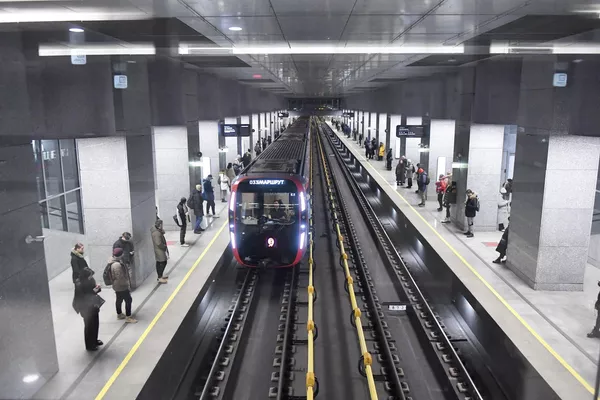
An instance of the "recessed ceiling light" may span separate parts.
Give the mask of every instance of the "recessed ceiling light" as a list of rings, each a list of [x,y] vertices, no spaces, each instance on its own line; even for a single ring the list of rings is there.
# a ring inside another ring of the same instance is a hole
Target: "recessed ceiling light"
[[[572,63],[579,63],[583,61],[583,59],[576,59],[572,61],[574,62]]]
[[[39,379],[39,375],[37,374],[29,374],[31,375],[27,375],[21,380],[25,383],[32,383],[38,380]]]
[[[80,33],[84,32],[84,29],[80,28],[70,28],[69,31],[75,33]]]
[[[240,27],[235,26],[227,28],[231,31],[242,31],[242,28]]]

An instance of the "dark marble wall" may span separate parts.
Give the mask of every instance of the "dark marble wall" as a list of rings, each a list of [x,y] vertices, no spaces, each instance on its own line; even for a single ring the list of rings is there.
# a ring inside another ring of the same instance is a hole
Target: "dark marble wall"
[[[25,241],[26,236],[41,236],[42,232],[36,186],[36,172],[32,147],[30,143],[25,145],[0,147],[0,227],[0,273],[0,398],[27,398],[38,390],[40,386],[58,370],[57,358],[43,243],[38,241],[28,245]],[[27,375],[38,375],[39,379],[32,384],[24,383],[23,378]]]

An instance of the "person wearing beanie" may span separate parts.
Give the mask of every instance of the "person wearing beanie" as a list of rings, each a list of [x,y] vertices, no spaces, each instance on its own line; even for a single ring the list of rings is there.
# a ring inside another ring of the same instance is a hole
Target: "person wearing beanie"
[[[179,202],[176,209],[175,221],[180,228],[180,247],[189,247],[189,245],[185,242],[185,238],[188,220],[189,220],[189,212],[188,208],[186,204],[187,199],[184,197],[182,197]]]
[[[109,263],[111,263],[111,269],[112,287],[116,295],[116,307],[117,319],[122,320],[124,319],[126,323],[135,323],[138,321],[132,317],[132,302],[129,270],[127,265],[123,262],[125,253],[123,249],[117,247],[113,249],[113,255]],[[122,311],[122,303],[125,302],[125,315]]]
[[[157,281],[162,284],[166,284],[167,282],[168,276],[164,276],[163,274],[166,267],[169,254],[166,239],[164,235],[166,233],[163,229],[163,220],[157,220],[154,225],[151,229],[151,234],[155,256],[156,264],[157,277]]]

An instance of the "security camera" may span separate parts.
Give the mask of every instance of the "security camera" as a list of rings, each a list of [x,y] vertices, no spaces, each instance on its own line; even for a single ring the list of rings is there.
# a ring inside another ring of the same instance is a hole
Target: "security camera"
[[[255,129],[252,129],[251,132],[254,133],[255,131]]]
[[[196,155],[199,159],[200,158],[203,156],[203,153],[199,151],[199,153],[198,151]]]

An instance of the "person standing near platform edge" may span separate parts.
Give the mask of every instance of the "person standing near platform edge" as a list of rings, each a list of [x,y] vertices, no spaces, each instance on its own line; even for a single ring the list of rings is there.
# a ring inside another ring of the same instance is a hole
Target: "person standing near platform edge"
[[[187,206],[194,211],[195,218],[194,233],[199,234],[205,230],[201,226],[203,218],[204,213],[203,208],[203,204],[202,187],[199,183],[192,191],[188,199]]]
[[[182,197],[176,209],[175,221],[180,228],[180,247],[189,247],[189,244],[185,243],[185,238],[188,220],[189,220],[189,210],[186,204],[187,199],[184,197]]]
[[[421,203],[417,205],[424,208],[425,204],[427,197],[427,186],[429,185],[430,181],[427,173],[423,168],[419,168],[418,173],[417,181],[418,189],[421,199]]]
[[[166,284],[168,281],[168,276],[163,276],[163,273],[166,267],[169,253],[168,250],[166,239],[164,235],[163,224],[163,220],[157,220],[154,225],[151,229],[151,234],[155,256],[156,264],[157,277],[157,281],[162,284]]]
[[[436,190],[439,207],[436,211],[442,211],[443,209],[443,199],[446,189],[447,185],[445,175],[441,174],[440,173],[438,181],[436,183]]]
[[[215,201],[214,188],[212,183],[213,177],[210,173],[203,183],[203,196],[206,202],[206,215],[215,217],[213,218],[218,218],[215,211]],[[209,213],[212,208],[212,215]]]
[[[467,198],[465,204],[465,215],[467,219],[468,229],[464,234],[469,238],[474,237],[473,229],[474,221],[476,214],[479,210],[479,200],[476,193],[470,189],[467,189]]]
[[[137,323],[137,320],[132,317],[132,302],[129,271],[127,267],[123,262],[123,257],[125,253],[122,248],[113,248],[113,257],[109,262],[112,264],[110,269],[112,282],[112,287],[115,292],[116,298],[115,306],[116,306],[117,319],[122,320],[124,319],[126,323]],[[122,313],[122,303],[125,302],[125,314]]]

